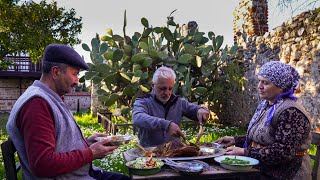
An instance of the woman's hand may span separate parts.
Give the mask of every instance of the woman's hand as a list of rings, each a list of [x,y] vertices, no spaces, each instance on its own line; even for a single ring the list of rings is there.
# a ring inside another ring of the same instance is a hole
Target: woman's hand
[[[98,137],[107,137],[107,135],[102,133],[97,133],[95,134],[94,134],[86,138],[87,141],[90,147],[93,143],[97,142],[96,139]]]
[[[226,148],[226,154],[229,155],[235,155],[244,156],[245,154],[245,150],[244,148],[236,147],[230,147]]]
[[[235,144],[235,141],[234,137],[230,136],[225,136],[221,138],[216,141],[216,143],[222,144],[226,147],[230,146]]]

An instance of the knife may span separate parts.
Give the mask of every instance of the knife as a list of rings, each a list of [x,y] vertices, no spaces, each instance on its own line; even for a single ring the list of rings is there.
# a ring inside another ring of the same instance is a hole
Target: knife
[[[183,135],[181,136],[185,143],[186,144],[192,145],[192,143],[190,143],[187,139],[185,135]]]
[[[203,134],[204,129],[203,128],[203,119],[201,123],[198,124],[200,124],[199,131],[198,135],[197,136],[195,144],[199,144],[198,143]]]

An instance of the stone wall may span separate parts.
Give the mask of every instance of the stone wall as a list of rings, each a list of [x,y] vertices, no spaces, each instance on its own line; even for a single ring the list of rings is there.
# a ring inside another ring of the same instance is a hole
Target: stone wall
[[[10,112],[14,104],[20,95],[25,91],[27,87],[31,85],[33,81],[33,79],[0,79],[0,112]]]
[[[21,94],[32,84],[34,80],[32,79],[17,79],[11,78],[13,79],[0,79],[0,112],[10,112],[14,104]],[[79,110],[83,112],[87,112],[90,111],[91,101],[91,96],[90,92],[74,92],[69,94],[65,95],[65,102],[73,112],[77,111],[78,107],[78,100],[79,102]]]
[[[246,98],[253,99],[251,98],[258,99],[257,89],[256,91],[257,80],[256,76],[262,64],[272,60],[277,60],[289,64],[297,69],[301,77],[301,79],[297,90],[295,94],[299,99],[310,114],[312,119],[313,128],[320,127],[320,85],[319,81],[320,77],[320,18],[319,10],[314,10],[312,11],[305,12],[285,22],[280,26],[262,36],[237,36],[236,40],[240,47],[239,52],[244,62],[247,66],[246,79],[246,91],[252,92]],[[257,104],[252,104],[251,111],[247,112],[251,114]]]
[[[73,93],[66,94],[64,97],[64,101],[68,106],[71,111],[75,112],[78,110],[81,112],[88,112],[90,111],[91,101],[91,93],[89,92],[71,92]]]
[[[234,36],[239,36],[244,35],[242,36],[262,35],[266,32],[268,32],[268,5],[267,0],[241,0],[239,4],[234,12]]]
[[[98,112],[101,113],[109,112],[108,109],[108,107],[103,105],[98,99],[98,96],[97,91],[99,88],[99,86],[97,84],[91,83],[91,101],[92,107],[91,105],[91,110],[93,117],[96,117]]]

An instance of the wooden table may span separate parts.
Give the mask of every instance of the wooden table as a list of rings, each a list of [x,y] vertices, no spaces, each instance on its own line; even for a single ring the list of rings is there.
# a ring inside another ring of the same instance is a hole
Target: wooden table
[[[205,171],[199,175],[195,176],[183,176],[181,175],[177,172],[166,165],[163,166],[160,173],[154,175],[144,176],[132,175],[130,174],[131,179],[136,180],[153,179],[151,180],[162,179],[184,179],[182,180],[189,179],[196,179],[200,180],[205,179],[228,179],[251,180],[255,180],[260,179],[260,174],[259,170],[253,168],[253,169],[246,171],[233,171],[224,169],[211,158],[211,159],[206,160],[204,161],[210,165],[209,171]],[[126,152],[122,154],[124,159],[126,163],[127,162],[136,159],[130,156],[126,153]]]

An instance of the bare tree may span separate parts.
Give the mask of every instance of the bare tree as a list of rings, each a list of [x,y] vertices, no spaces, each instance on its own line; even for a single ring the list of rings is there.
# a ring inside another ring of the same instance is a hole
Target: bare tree
[[[284,11],[282,10],[290,8],[292,13],[293,13],[297,11],[302,9],[313,8],[317,5],[317,2],[320,2],[320,0],[278,0],[278,4],[277,4],[281,11]]]

